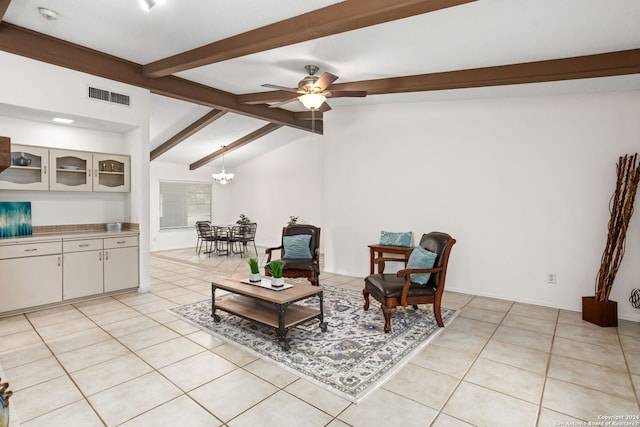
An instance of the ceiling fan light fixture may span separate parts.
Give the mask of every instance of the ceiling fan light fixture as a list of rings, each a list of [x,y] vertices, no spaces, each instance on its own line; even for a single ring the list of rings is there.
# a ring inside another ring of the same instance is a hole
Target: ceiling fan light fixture
[[[318,93],[310,93],[299,96],[298,99],[307,109],[312,110],[316,110],[325,102],[327,98],[323,95]]]

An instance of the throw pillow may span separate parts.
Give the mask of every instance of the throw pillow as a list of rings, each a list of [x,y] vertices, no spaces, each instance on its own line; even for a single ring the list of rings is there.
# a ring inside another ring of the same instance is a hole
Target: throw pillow
[[[312,259],[311,251],[309,246],[310,244],[311,235],[295,235],[291,236],[283,236],[284,254],[284,259]]]
[[[380,245],[391,246],[397,246],[410,247],[412,238],[412,232],[393,232],[381,231]]]
[[[437,256],[437,254],[429,251],[420,246],[416,246],[411,253],[408,261],[407,268],[414,268],[427,269],[433,267]],[[431,273],[416,273],[411,275],[411,282],[424,285],[428,282]]]

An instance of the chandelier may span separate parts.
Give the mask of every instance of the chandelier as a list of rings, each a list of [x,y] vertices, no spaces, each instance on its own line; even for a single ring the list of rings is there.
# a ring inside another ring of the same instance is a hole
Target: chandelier
[[[227,184],[229,182],[233,179],[235,175],[232,173],[226,173],[225,170],[225,164],[224,155],[225,147],[223,144],[222,149],[222,169],[220,173],[216,173],[212,174],[213,179],[223,185]]]

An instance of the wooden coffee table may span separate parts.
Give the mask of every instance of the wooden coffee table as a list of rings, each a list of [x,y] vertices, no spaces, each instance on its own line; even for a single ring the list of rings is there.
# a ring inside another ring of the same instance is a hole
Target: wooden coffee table
[[[275,328],[278,340],[283,350],[288,351],[290,347],[287,337],[287,333],[292,327],[316,318],[320,321],[319,328],[325,333],[327,329],[327,324],[323,319],[323,287],[297,283],[288,289],[278,290],[265,288],[240,282],[246,277],[238,277],[211,282],[212,306],[212,317],[216,323],[221,321],[221,317],[215,313],[218,309]],[[300,301],[315,296],[319,297],[319,309],[314,309],[295,303]],[[215,293],[218,288],[227,291],[233,295],[223,299],[216,300]]]

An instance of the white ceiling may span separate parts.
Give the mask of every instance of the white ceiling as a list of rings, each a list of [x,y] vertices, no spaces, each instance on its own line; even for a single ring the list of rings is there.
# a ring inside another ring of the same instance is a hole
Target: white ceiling
[[[305,75],[304,65],[313,64],[340,77],[337,83],[552,59],[640,48],[640,0],[481,0],[476,2],[225,61],[175,74],[180,77],[236,94],[250,93],[266,90],[260,84],[269,83],[292,87]],[[144,64],[234,35],[339,2],[323,0],[246,0],[222,1],[200,0],[164,0],[146,13],[135,0],[13,0],[4,17],[5,21],[138,63]],[[640,75],[577,81],[419,93],[370,96],[366,98],[343,98],[329,100],[334,110],[325,114],[325,127],[331,126],[331,114],[340,114],[334,107],[370,103],[409,102],[436,99],[457,99],[474,97],[528,95],[574,92],[640,89]],[[191,163],[265,124],[263,121],[228,114],[157,159],[163,161]],[[207,112],[208,108],[159,96],[152,95],[151,127],[152,149]],[[246,146],[226,157],[231,166],[266,150],[306,135],[303,131],[281,128],[267,137]],[[47,21],[38,14],[38,7],[46,7],[59,13],[57,21]]]

